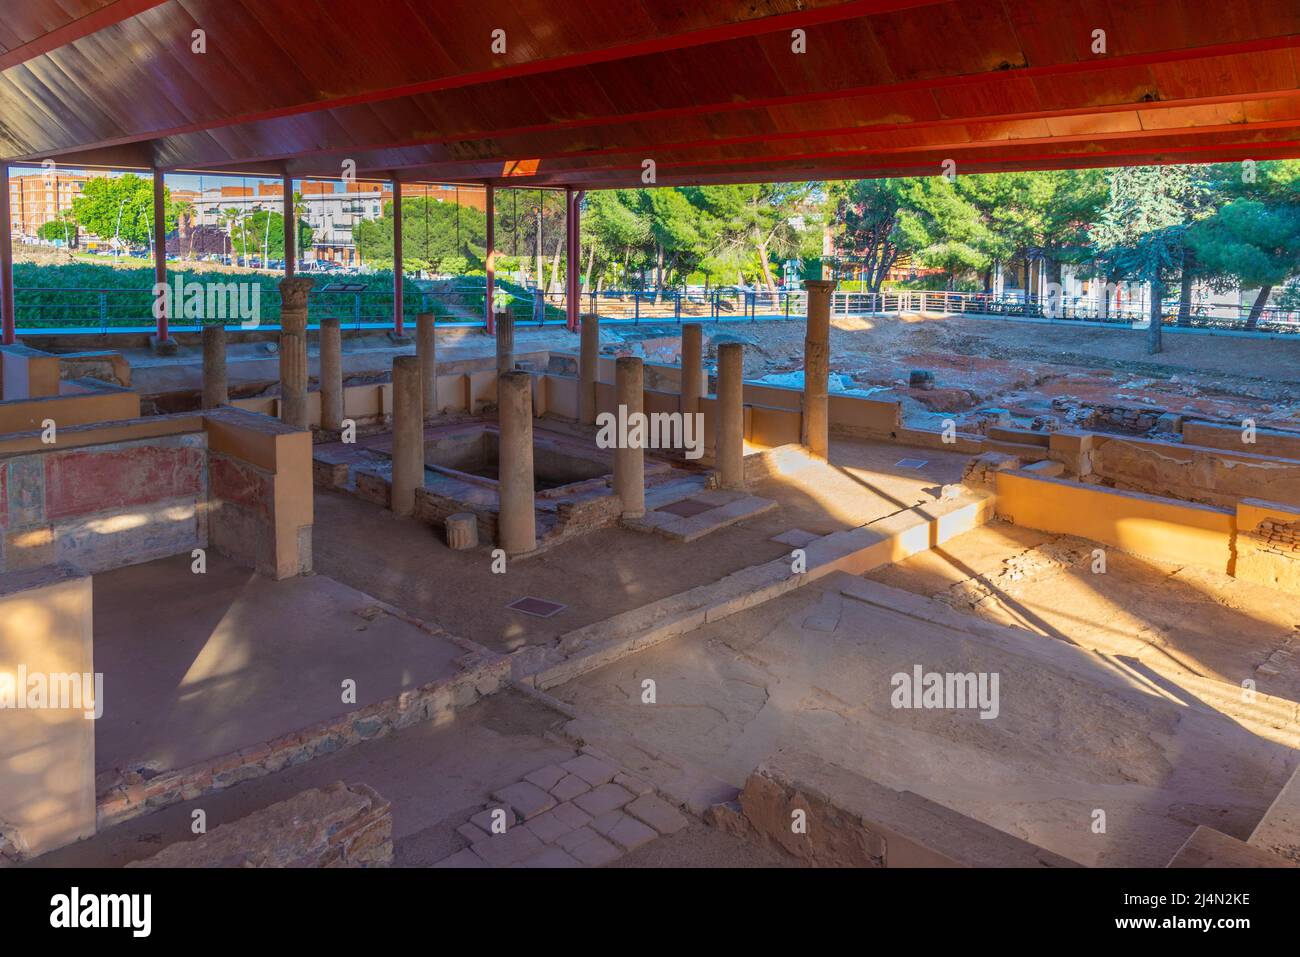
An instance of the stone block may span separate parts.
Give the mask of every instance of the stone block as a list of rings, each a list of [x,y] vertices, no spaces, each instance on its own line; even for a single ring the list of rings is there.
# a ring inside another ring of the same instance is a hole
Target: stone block
[[[581,754],[574,758],[562,763],[562,767],[568,772],[577,776],[593,787],[605,784],[612,781],[619,769],[613,765],[589,754]]]
[[[556,805],[556,799],[536,785],[526,781],[520,781],[492,793],[493,799],[509,805],[519,817],[526,821],[548,810]]]
[[[472,845],[472,850],[491,866],[504,867],[527,860],[543,848],[541,840],[526,827],[511,827],[506,833],[493,835]]]
[[[619,847],[602,837],[594,834],[590,839],[569,851],[570,854],[586,866],[597,867],[611,863],[621,857],[623,852]]]
[[[629,814],[653,828],[660,834],[672,834],[687,826],[688,821],[681,813],[662,799],[654,795],[647,794],[637,798],[623,809]]]
[[[633,795],[625,789],[618,785],[610,782],[595,788],[591,791],[576,798],[573,802],[581,809],[595,818],[622,807],[633,799]]]

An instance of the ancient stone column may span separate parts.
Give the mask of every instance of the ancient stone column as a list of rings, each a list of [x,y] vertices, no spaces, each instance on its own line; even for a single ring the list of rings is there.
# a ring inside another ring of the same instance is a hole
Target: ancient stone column
[[[804,280],[808,299],[805,347],[803,410],[801,430],[801,442],[807,449],[810,455],[823,460],[827,459],[829,443],[828,433],[829,322],[832,293],[837,283],[833,280]]]
[[[578,386],[578,421],[584,425],[594,425],[597,412],[597,400],[596,391],[597,385],[600,342],[599,333],[599,317],[593,313],[581,316],[581,327]]]
[[[207,409],[215,408],[228,402],[227,358],[226,353],[226,336],[224,324],[218,324],[203,326],[202,333],[203,367],[202,408]]]
[[[478,531],[477,516],[473,513],[465,512],[451,515],[445,521],[446,540],[449,547],[455,550],[469,550],[478,546]]]
[[[320,328],[319,380],[320,386],[321,428],[328,431],[341,431],[344,411],[341,336],[341,324],[338,318],[321,319]]]
[[[685,414],[693,414],[699,412],[699,400],[704,391],[702,368],[702,326],[697,323],[688,323],[681,326],[681,360],[680,411]]]
[[[417,316],[417,327],[416,350],[420,360],[422,400],[423,413],[426,420],[434,417],[438,414],[437,393],[436,349],[436,328],[434,315],[430,313],[422,313]]]
[[[525,371],[506,371],[498,376],[499,454],[498,476],[499,488],[498,545],[510,556],[532,551],[536,546],[536,529],[534,493],[532,398],[532,376]]]
[[[629,448],[624,436],[620,434],[614,454],[613,489],[623,502],[623,518],[639,518],[645,515],[644,470],[644,447]],[[644,378],[643,359],[632,356],[623,356],[616,359],[616,414],[620,423],[633,421],[633,416],[644,412]]]
[[[495,315],[495,325],[497,366],[498,375],[514,371],[514,314],[508,310]]]
[[[715,464],[720,473],[722,488],[744,488],[743,445],[743,345],[739,343],[725,343],[718,346],[718,371],[715,437]]]
[[[281,327],[279,352],[280,362],[281,418],[284,423],[299,429],[308,429],[307,385],[308,381],[307,340],[306,330],[307,324],[308,294],[313,284],[313,279],[294,277],[281,280]]]
[[[413,512],[415,489],[423,486],[424,474],[424,425],[422,412],[419,358],[413,355],[394,357],[392,376],[393,411],[392,418],[392,458],[391,509],[399,515],[409,515]]]

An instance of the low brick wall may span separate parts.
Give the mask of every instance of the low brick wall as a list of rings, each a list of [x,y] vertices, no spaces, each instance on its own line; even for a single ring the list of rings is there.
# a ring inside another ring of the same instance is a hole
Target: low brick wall
[[[749,776],[739,798],[739,806],[714,809],[709,816],[722,827],[766,842],[815,867],[1078,867],[1076,863],[914,793],[895,790],[806,754],[783,751],[765,761]],[[803,818],[803,829],[795,829],[798,816]]]
[[[321,788],[308,790],[235,821],[224,824],[194,840],[173,844],[150,858],[126,865],[141,868],[211,868],[226,867],[361,868],[390,866],[393,857],[391,804],[365,784],[347,785],[340,781]]]

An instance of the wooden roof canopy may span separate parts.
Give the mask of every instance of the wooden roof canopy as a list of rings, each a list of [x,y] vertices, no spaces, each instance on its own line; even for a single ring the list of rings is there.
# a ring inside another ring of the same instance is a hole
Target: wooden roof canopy
[[[0,21],[0,161],[337,177],[350,159],[359,178],[593,188],[641,186],[644,159],[654,159],[657,185],[847,178],[934,173],[950,158],[964,171],[1300,157],[1300,2],[1293,0],[366,0],[24,0],[8,4]],[[192,53],[193,31],[205,31],[206,53]],[[505,31],[505,53],[492,52],[495,30]],[[793,50],[794,30],[805,31],[806,53]],[[1105,53],[1093,53],[1096,30],[1104,31]]]

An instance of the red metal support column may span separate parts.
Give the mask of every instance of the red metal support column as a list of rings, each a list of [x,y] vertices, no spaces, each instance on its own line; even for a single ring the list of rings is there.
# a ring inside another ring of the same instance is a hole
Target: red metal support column
[[[9,168],[7,164],[0,163],[0,344],[9,345],[15,343],[15,306],[13,282],[13,265],[10,202],[10,183]]]
[[[486,240],[485,260],[486,276],[485,286],[486,294],[485,298],[486,328],[489,335],[494,334],[494,306],[493,302],[495,278],[495,206],[494,187],[490,184],[485,186]]]
[[[395,337],[402,337],[404,333],[403,245],[402,236],[402,197],[401,182],[395,177],[392,182],[393,192],[393,249],[394,257],[393,268],[394,328],[393,333]]]
[[[572,332],[578,331],[580,308],[580,285],[579,276],[581,252],[580,247],[580,203],[582,192],[566,186],[566,316],[568,329]]]
[[[292,176],[287,173],[282,177],[283,191],[283,203],[282,207],[284,238],[284,277],[289,278],[293,277],[296,271],[296,217],[292,186]]]
[[[155,283],[165,288],[167,281],[166,252],[166,234],[165,173],[161,170],[156,168],[153,172],[153,213],[155,273]],[[161,346],[169,341],[169,332],[168,297],[164,296],[158,304],[156,341],[156,346]]]

